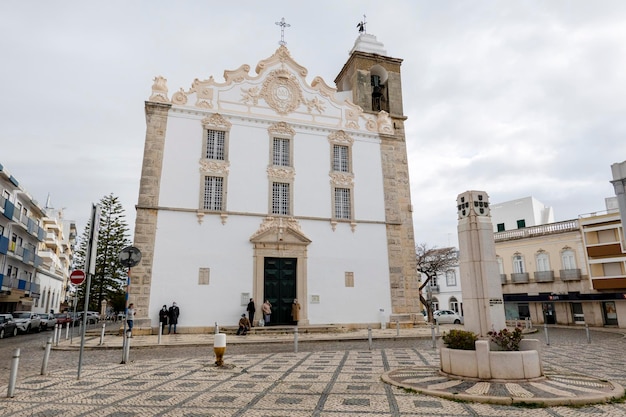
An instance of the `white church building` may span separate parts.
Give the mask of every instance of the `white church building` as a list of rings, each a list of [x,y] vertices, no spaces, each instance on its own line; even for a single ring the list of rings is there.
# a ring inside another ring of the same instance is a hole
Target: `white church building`
[[[260,307],[266,298],[273,304],[270,325],[292,325],[291,306],[295,298],[301,305],[299,324],[363,326],[387,320],[421,320],[404,122],[400,67],[403,60],[387,56],[384,46],[372,35],[361,32],[334,82],[334,88],[318,76],[307,82],[308,69],[296,62],[284,44],[266,59],[259,62],[253,74],[249,65],[224,71],[224,81],[196,79],[187,90],[181,88],[170,96],[165,77],[156,77],[145,107],[147,127],[134,240],[144,257],[132,271],[129,301],[137,306],[136,326],[158,328],[158,309],[175,301],[181,308],[179,332],[206,332],[215,325],[236,325],[250,298],[256,302],[256,321],[261,317]]]

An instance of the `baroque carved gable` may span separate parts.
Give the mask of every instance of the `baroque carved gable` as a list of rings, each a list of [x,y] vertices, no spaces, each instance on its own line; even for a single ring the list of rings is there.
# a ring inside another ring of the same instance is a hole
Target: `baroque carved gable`
[[[285,122],[280,122],[273,124],[268,128],[268,132],[272,135],[277,134],[287,135],[292,137],[295,136],[295,131],[290,125]]]
[[[277,242],[303,244],[308,244],[312,241],[303,233],[297,220],[293,218],[275,217],[265,217],[258,230],[249,238],[252,243],[273,243]]]
[[[354,139],[344,131],[340,130],[341,131],[336,131],[332,133],[328,136],[328,139],[331,144],[352,145],[354,141]]]
[[[287,70],[283,68],[270,72],[263,84],[260,95],[264,98],[269,107],[279,114],[284,115],[291,113],[297,109],[303,101],[302,92],[300,86],[296,80],[295,76]]]
[[[201,123],[202,123],[203,127],[208,128],[222,128],[227,130],[231,128],[232,124],[221,115],[219,113],[215,113],[202,119]]]

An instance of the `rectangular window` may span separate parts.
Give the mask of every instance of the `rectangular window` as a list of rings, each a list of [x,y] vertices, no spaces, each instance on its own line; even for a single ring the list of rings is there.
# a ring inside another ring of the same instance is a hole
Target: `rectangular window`
[[[524,258],[520,256],[514,256],[513,261],[513,265],[514,273],[523,273],[525,272],[524,263]]]
[[[505,224],[503,223],[498,223],[497,226],[497,232],[501,232],[505,231]]]
[[[338,145],[333,145],[333,171],[345,172],[349,172],[349,160],[348,153],[349,149],[348,146]]]
[[[354,273],[352,272],[345,272],[345,287],[354,287]]]
[[[545,254],[539,254],[536,259],[537,265],[537,271],[543,272],[544,271],[550,271],[550,267],[549,260],[548,256]]]
[[[335,218],[340,219],[351,219],[351,208],[350,189],[344,188],[335,188]]]
[[[272,185],[272,214],[285,215],[290,215],[290,184],[286,183],[274,182]]]
[[[203,209],[208,210],[217,211],[221,211],[223,208],[223,177],[216,177],[206,176],[205,179],[204,190]]]
[[[273,141],[273,162],[272,160],[274,166],[291,166],[290,161],[290,140],[282,138],[274,138]]]
[[[448,270],[450,271],[446,271],[446,285],[450,287],[452,286],[456,286],[456,275],[454,270]]]
[[[205,157],[206,159],[225,160],[225,131],[207,130],[207,137]]]
[[[524,228],[526,227],[525,223],[525,219],[520,219],[522,220],[517,220],[517,228],[519,229]]]
[[[572,250],[567,250],[562,253],[562,257],[563,269],[576,269],[576,263],[574,253]]]

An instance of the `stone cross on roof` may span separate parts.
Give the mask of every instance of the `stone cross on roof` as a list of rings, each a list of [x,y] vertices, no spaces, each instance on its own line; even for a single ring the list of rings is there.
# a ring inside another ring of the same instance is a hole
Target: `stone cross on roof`
[[[279,43],[281,45],[285,46],[286,44],[286,42],[284,40],[284,30],[286,27],[290,27],[290,24],[286,23],[286,22],[283,16],[280,22],[275,22],[275,24],[281,27],[281,39]]]

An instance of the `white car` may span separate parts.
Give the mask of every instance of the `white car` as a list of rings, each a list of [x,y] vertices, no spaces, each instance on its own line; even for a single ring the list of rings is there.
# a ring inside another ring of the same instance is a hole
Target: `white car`
[[[46,313],[40,313],[39,315],[41,320],[40,325],[41,330],[51,329],[55,329],[54,328],[57,322],[57,320],[54,314]]]
[[[12,314],[17,325],[18,330],[24,333],[28,333],[32,331],[37,331],[38,333],[41,329],[40,325],[41,321],[39,315],[33,312],[29,311],[16,311],[12,313]]]
[[[462,318],[455,312],[451,310],[438,310],[433,313],[433,317],[436,322],[440,324],[462,324]]]

